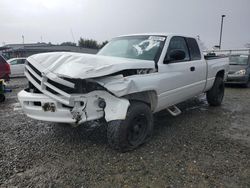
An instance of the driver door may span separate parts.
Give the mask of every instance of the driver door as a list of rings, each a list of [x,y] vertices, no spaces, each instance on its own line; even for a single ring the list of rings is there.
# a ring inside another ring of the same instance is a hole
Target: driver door
[[[161,84],[159,101],[158,106],[161,110],[167,107],[181,102],[196,95],[203,90],[202,85],[198,84],[196,81],[205,79],[206,75],[206,67],[205,63],[200,60],[191,60],[190,50],[184,37],[175,36],[171,38],[167,52],[165,58],[167,61],[167,63],[159,64],[159,73],[161,73],[161,81],[160,79]],[[181,60],[171,60],[170,55],[174,50],[179,50],[185,52],[185,57]],[[197,68],[198,63],[202,65],[201,67]],[[204,69],[200,68],[204,66]]]

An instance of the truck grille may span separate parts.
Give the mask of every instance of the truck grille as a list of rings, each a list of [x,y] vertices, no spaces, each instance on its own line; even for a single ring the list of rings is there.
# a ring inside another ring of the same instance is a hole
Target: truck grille
[[[33,90],[35,88],[36,93],[43,93],[60,102],[66,105],[72,106],[73,105],[72,96],[71,94],[83,94],[91,92],[95,90],[106,90],[106,89],[97,83],[89,80],[79,79],[63,78],[59,77],[54,74],[50,72],[47,74],[43,74],[36,68],[31,64],[27,61],[25,69],[25,74],[28,79],[32,85]]]
[[[58,77],[51,73],[44,75],[36,68],[31,64],[28,62],[26,62],[25,73],[26,76],[33,86],[37,88],[38,90],[56,100],[66,105],[68,105],[73,106],[70,93],[75,93],[75,84],[67,80]],[[52,75],[54,79],[55,78],[56,82],[51,80]]]

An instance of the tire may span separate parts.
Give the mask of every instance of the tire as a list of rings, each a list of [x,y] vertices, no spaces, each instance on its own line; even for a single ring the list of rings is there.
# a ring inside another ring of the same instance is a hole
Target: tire
[[[244,84],[245,89],[246,88],[250,88],[250,78],[246,84]]]
[[[5,96],[2,94],[0,94],[0,102],[4,102],[5,100]]]
[[[140,102],[131,102],[125,120],[116,120],[108,122],[107,133],[108,142],[111,147],[116,150],[119,150],[120,152],[124,152],[135,149],[136,148],[144,143],[149,139],[152,134],[153,130],[153,115],[150,108],[147,104]]]
[[[208,105],[215,106],[220,106],[223,100],[225,87],[224,84],[223,78],[219,77],[216,77],[214,83],[212,87],[209,91],[207,91],[206,95],[208,103],[210,104]]]

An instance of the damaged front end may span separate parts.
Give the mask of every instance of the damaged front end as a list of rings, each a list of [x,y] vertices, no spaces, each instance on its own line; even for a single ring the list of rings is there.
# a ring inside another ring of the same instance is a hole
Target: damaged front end
[[[86,122],[104,118],[107,122],[120,119],[125,119],[129,103],[127,99],[123,98],[119,98],[115,96],[93,79],[77,79],[59,76],[50,71],[45,71],[41,72],[30,63],[26,62],[25,74],[29,81],[29,87],[18,94],[18,98],[22,106],[24,111],[29,117],[40,120],[46,121],[66,123],[77,124],[77,125]]]

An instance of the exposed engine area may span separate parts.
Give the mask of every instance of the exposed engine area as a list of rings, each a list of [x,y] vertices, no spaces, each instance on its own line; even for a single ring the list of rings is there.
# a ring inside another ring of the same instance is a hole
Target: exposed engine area
[[[123,70],[116,73],[111,74],[110,76],[119,75],[123,75],[123,77],[126,77],[134,75],[147,74],[155,72],[155,70],[153,69],[126,69],[128,70]]]

